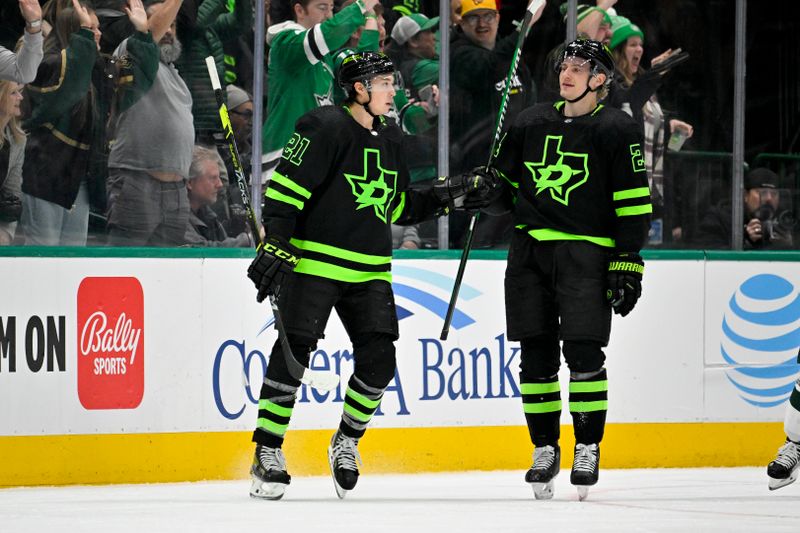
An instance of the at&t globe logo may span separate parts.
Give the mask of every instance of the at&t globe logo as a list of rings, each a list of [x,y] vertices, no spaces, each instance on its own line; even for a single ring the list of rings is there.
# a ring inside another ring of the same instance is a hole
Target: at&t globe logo
[[[797,360],[800,343],[800,294],[795,286],[785,278],[771,274],[760,274],[745,280],[731,298],[722,321],[721,355],[731,367],[726,371],[727,377],[736,388],[742,399],[753,406],[767,408],[779,405],[788,399],[800,369]]]

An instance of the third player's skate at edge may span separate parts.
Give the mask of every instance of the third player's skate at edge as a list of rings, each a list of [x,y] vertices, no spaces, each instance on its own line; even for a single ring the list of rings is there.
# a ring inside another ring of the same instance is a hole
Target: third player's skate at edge
[[[769,479],[768,487],[771,491],[784,487],[796,481],[800,472],[800,444],[787,439],[785,443],[778,451],[777,457],[768,465],[767,472]]]

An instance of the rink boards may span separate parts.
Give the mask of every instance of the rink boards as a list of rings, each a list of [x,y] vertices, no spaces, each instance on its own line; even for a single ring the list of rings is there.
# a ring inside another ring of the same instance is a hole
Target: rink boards
[[[70,251],[41,250],[26,257],[0,257],[0,401],[0,485],[131,482],[242,478],[247,472],[261,376],[276,336],[268,306],[256,304],[252,287],[244,274],[249,261],[248,251],[95,251],[92,257],[72,256]],[[781,441],[784,405],[799,370],[796,360],[800,338],[800,254],[756,255],[659,252],[648,255],[643,296],[632,316],[614,319],[611,343],[607,349],[609,378],[609,423],[603,445],[604,467],[691,466],[738,466],[763,464]],[[397,345],[398,372],[361,447],[366,472],[520,469],[528,466],[531,451],[518,391],[518,345],[504,338],[503,253],[476,253],[469,262],[448,341],[438,340],[458,255],[408,255],[395,259],[393,283],[402,333]],[[350,344],[335,315],[312,358],[312,367],[343,375],[341,388],[326,394],[304,388],[300,392],[285,447],[293,475],[320,474],[327,470],[324,450],[341,413],[346,380],[352,371]],[[570,415],[562,413],[563,447],[571,447]]]

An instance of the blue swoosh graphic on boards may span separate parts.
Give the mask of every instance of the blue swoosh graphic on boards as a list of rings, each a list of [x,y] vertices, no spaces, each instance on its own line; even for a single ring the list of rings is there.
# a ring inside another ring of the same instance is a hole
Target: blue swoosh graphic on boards
[[[790,294],[793,289],[793,285],[787,280],[779,276],[772,274],[760,274],[750,278],[743,283],[740,287],[741,292],[746,296],[754,299],[763,300],[772,300],[784,297]]]
[[[393,287],[395,294],[413,301],[421,305],[444,320],[449,303],[435,296],[405,284],[394,282]],[[475,320],[456,308],[454,311],[452,323],[454,328],[459,329],[475,323]]]
[[[760,325],[766,325],[773,326],[790,324],[800,318],[800,295],[797,296],[794,301],[782,308],[767,312],[753,312],[742,309],[733,295],[730,301],[730,308],[736,316],[742,318],[748,322]]]
[[[774,352],[785,351],[795,349],[800,345],[800,328],[780,336],[767,339],[750,339],[742,336],[734,332],[727,323],[727,319],[723,317],[722,329],[729,340],[744,348],[756,351],[765,352]]]
[[[797,374],[798,370],[798,366],[796,362],[796,357],[792,356],[787,360],[772,366],[766,367],[735,367],[731,369],[744,375],[751,377],[762,379],[772,379],[785,378]],[[740,364],[729,356],[721,344],[720,350],[723,357],[726,362],[732,365],[738,365]]]
[[[396,308],[397,319],[402,320],[408,317],[413,315],[413,312],[412,312],[405,308],[401,306],[396,304],[395,306]]]
[[[745,401],[750,404],[757,407],[765,408],[769,408],[777,406],[785,403],[788,398],[788,396],[784,398],[776,401],[762,402],[749,399],[745,397],[740,397]]]
[[[448,293],[452,291],[454,279],[448,276],[428,270],[409,266],[402,266],[392,265],[392,271],[393,275],[403,276],[419,280],[439,288]],[[469,285],[462,284],[459,293],[459,297],[468,301],[483,294]]]
[[[726,375],[729,381],[738,389],[744,392],[755,396],[770,397],[781,395],[785,396],[791,393],[791,391],[794,387],[795,382],[793,381],[787,384],[772,388],[764,389],[756,389],[742,385],[734,380],[729,376]]]

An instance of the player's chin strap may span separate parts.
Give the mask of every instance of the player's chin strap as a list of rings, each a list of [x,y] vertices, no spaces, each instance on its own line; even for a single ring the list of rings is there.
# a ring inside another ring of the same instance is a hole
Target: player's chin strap
[[[374,114],[369,108],[369,104],[371,103],[371,83],[368,79],[360,82],[366,87],[368,98],[367,102],[363,103],[357,102],[355,94],[351,97],[345,102],[344,108],[350,113],[348,106],[350,104],[354,104],[361,105],[370,116],[374,119],[379,118],[379,116]]]
[[[572,103],[579,101],[585,97],[588,93],[593,92],[600,90],[603,86],[602,84],[595,89],[591,89],[589,84],[589,80],[587,80],[587,86],[584,92],[578,97],[574,99],[566,99],[567,102]],[[593,74],[592,77],[596,76],[596,74]]]
[[[379,117],[370,110],[369,105],[371,102],[372,95],[371,94],[371,89],[372,89],[370,80],[365,80],[361,83],[365,86],[366,92],[367,90],[368,99],[365,103],[361,103],[355,102],[362,106],[369,115],[374,119]]]

